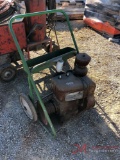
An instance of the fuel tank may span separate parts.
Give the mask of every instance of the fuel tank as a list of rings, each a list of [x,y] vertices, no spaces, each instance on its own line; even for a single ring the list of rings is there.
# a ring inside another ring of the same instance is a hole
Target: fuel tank
[[[71,101],[79,99],[82,99],[90,95],[94,95],[94,91],[96,86],[94,82],[89,78],[87,76],[81,77],[76,77],[71,71],[68,76],[68,74],[62,74],[60,78],[60,76],[55,76],[57,77],[52,78],[52,89],[54,93],[54,94],[59,101]]]

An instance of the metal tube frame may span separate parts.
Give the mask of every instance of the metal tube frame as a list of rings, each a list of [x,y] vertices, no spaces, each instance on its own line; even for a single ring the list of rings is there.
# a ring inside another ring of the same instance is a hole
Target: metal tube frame
[[[43,102],[38,89],[32,77],[32,74],[34,73],[31,73],[28,66],[26,62],[23,54],[17,39],[14,31],[12,25],[15,20],[21,18],[35,16],[46,14],[56,13],[58,12],[62,13],[65,17],[67,21],[68,26],[71,34],[74,45],[77,53],[79,53],[78,47],[73,33],[72,30],[69,20],[69,19],[66,13],[62,10],[47,10],[49,11],[38,12],[22,14],[16,15],[11,18],[9,22],[9,29],[12,36],[17,49],[20,55],[22,61],[23,67],[23,68],[27,74],[28,76],[28,80],[30,95],[29,95],[32,100],[33,100],[33,89],[36,94],[39,102],[42,108],[49,125],[51,129],[54,136],[56,136],[56,132],[51,120],[48,114],[45,106]],[[41,68],[42,70],[42,66],[40,68],[39,66],[39,70]],[[50,64],[52,65],[55,63]],[[49,66],[48,64],[47,67]],[[35,69],[34,72],[35,74]]]

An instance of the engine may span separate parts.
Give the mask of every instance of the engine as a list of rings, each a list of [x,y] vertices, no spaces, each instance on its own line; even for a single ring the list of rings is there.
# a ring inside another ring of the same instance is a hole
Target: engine
[[[95,84],[87,75],[88,70],[86,66],[88,65],[91,59],[87,54],[83,53],[79,54],[77,54],[74,65],[74,69],[66,72],[61,72],[57,75],[51,79],[51,86],[53,94],[52,99],[45,104],[49,115],[56,114],[58,119],[62,122],[63,122],[70,119],[70,118],[74,116],[80,112],[84,110],[87,110],[93,107],[94,107],[95,104],[94,93],[96,85]],[[44,124],[47,124],[47,120],[46,120],[44,115],[42,111],[40,115],[42,122],[43,120]]]

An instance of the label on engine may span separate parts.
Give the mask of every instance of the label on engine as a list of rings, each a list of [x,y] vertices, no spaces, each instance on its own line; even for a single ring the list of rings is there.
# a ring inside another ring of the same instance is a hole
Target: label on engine
[[[79,99],[82,99],[83,97],[83,91],[78,91],[80,92],[77,92],[66,94],[65,99],[65,101],[71,101]]]

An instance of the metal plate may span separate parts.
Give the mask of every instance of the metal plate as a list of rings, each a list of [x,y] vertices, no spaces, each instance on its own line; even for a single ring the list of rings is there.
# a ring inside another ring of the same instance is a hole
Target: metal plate
[[[65,95],[65,101],[71,101],[79,99],[82,99],[83,97],[83,91],[79,91],[79,92],[70,93]]]

